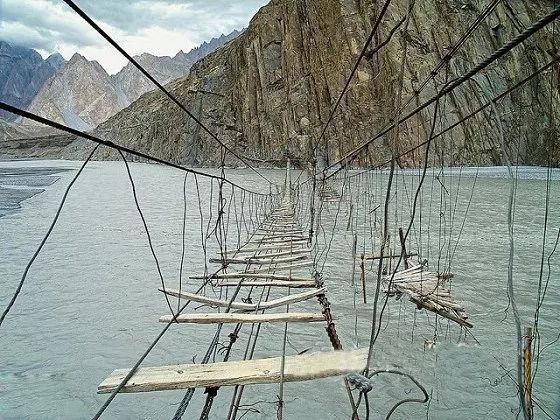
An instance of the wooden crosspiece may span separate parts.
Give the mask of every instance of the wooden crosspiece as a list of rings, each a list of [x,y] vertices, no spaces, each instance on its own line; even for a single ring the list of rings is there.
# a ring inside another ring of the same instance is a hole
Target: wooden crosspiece
[[[282,374],[280,370],[281,362],[280,357],[262,359],[222,362],[207,364],[188,364],[140,368],[120,391],[125,393],[170,390],[191,388],[278,383]],[[367,349],[350,351],[337,351],[310,353],[285,357],[283,377],[284,382],[304,381],[348,374],[354,372],[362,371],[365,367],[367,362]],[[128,369],[116,370],[99,385],[97,393],[108,393],[113,391],[125,377],[129,373]]]

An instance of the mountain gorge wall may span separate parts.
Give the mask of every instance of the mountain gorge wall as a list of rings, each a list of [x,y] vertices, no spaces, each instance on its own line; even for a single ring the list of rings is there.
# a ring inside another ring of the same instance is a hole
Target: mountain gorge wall
[[[196,63],[188,75],[167,85],[168,89],[228,145],[247,157],[260,161],[283,160],[286,152],[303,162],[313,159],[313,148],[334,103],[383,3],[373,0],[273,0],[255,15],[246,31],[231,42]],[[406,32],[401,36],[402,24],[390,42],[379,53],[367,53],[317,153],[318,160],[332,163],[382,129],[394,117],[402,57],[405,50],[403,100],[408,99],[489,2],[478,0],[427,0],[416,4]],[[501,132],[507,147],[516,152],[510,159],[519,164],[546,164],[553,149],[557,160],[559,147],[547,148],[551,130],[551,86],[556,73],[546,72],[499,102],[438,139],[434,146],[433,160],[448,165],[503,164]],[[221,157],[216,143],[161,93],[153,91],[143,95],[131,105],[100,125],[94,132],[103,138],[179,163],[194,165],[215,165]],[[552,24],[439,102],[436,133],[449,126],[548,62],[556,52],[552,40]],[[553,1],[513,0],[499,5],[470,38],[407,110],[429,98],[449,80],[462,74],[552,9]],[[390,156],[388,144],[394,142],[397,152],[402,152],[425,140],[432,124],[433,108],[429,108],[400,125],[397,138],[382,138],[375,142],[355,162],[364,165],[379,163]],[[384,20],[373,45],[383,42],[406,13],[408,0],[394,0]],[[63,157],[83,157],[88,148],[84,140],[76,140],[62,151]],[[423,152],[421,148],[417,153],[403,156],[399,163],[403,166],[418,166]],[[98,154],[102,158],[117,158],[114,153],[105,149]],[[558,102],[558,90],[554,86],[552,92]],[[240,164],[230,157],[227,164]]]

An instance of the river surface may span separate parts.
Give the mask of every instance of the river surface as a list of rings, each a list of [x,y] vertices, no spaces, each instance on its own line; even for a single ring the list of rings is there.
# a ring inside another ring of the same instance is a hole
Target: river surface
[[[97,385],[115,368],[131,367],[162,329],[157,319],[169,310],[158,289],[160,281],[134,201],[123,162],[91,162],[71,190],[55,229],[30,271],[19,298],[0,329],[0,419],[86,419],[92,417],[108,396],[96,394]],[[506,290],[508,259],[507,201],[510,183],[505,168],[468,169],[429,173],[420,201],[422,223],[415,224],[408,246],[429,260],[431,270],[450,266],[453,273],[452,288],[455,299],[465,305],[474,327],[468,335],[457,325],[417,310],[410,302],[389,300],[375,348],[373,366],[403,370],[415,376],[431,395],[429,404],[405,404],[394,413],[393,419],[514,419],[518,405],[515,385],[508,373],[515,377],[516,332]],[[366,267],[368,303],[363,305],[360,287],[351,284],[353,234],[358,236],[358,253],[371,251],[371,240],[379,241],[379,223],[387,174],[334,181],[334,188],[346,190],[342,202],[324,204],[320,217],[322,229],[319,235],[317,260],[321,267],[343,348],[368,347],[370,335],[375,266]],[[6,308],[26,265],[50,225],[65,190],[81,163],[68,161],[0,161],[0,309]],[[550,256],[560,227],[560,170],[551,171],[548,229],[545,239],[544,284],[550,268],[550,278],[540,315],[541,357],[533,388],[536,401],[547,413],[535,406],[535,419],[560,418],[560,341],[554,342],[560,331],[560,249]],[[513,277],[522,326],[532,326],[541,266],[547,170],[539,168],[519,168],[514,220],[515,246]],[[130,166],[166,284],[177,286],[181,256],[183,213],[183,173],[160,166],[136,163]],[[285,419],[349,419],[348,401],[339,377],[285,385]],[[187,277],[204,272],[200,212],[207,223],[211,207],[215,218],[217,185],[199,178],[199,192],[192,176],[187,179],[187,213],[183,288],[194,292],[201,282]],[[200,362],[216,328],[208,325],[174,325],[145,360],[145,366]],[[104,413],[107,419],[171,419],[185,391],[173,391],[119,395]],[[378,376],[370,393],[371,419],[383,419],[395,401],[421,394],[410,382],[399,377]],[[277,385],[247,386],[238,418],[276,418]],[[290,324],[287,354],[331,348],[322,324]],[[405,226],[419,172],[405,170],[395,178],[397,195],[390,210],[394,226]],[[237,193],[232,210],[228,210],[231,247],[244,238],[256,220],[240,220],[259,204]],[[281,353],[284,325],[262,326],[255,357],[277,356]],[[245,186],[267,192],[266,182],[247,170],[228,170],[228,177]],[[219,390],[210,418],[225,419],[231,399],[231,388]],[[184,418],[198,418],[204,399],[203,390],[198,390]],[[242,359],[250,327],[242,328],[231,359]],[[293,305],[293,310],[319,311],[315,301]],[[267,177],[282,183],[284,170],[262,170]],[[212,236],[207,243],[209,257],[218,249]],[[233,328],[226,324],[221,342]],[[304,204],[299,215],[308,214]],[[330,243],[329,253],[320,252]]]

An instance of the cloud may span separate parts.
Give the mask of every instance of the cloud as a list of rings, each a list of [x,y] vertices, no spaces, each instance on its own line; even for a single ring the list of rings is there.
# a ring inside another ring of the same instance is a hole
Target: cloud
[[[31,42],[38,34],[42,39],[37,41],[44,45],[56,45],[62,43],[71,43],[81,46],[88,46],[100,44],[100,40],[93,29],[84,26],[82,19],[61,3],[56,4],[46,0],[0,0],[0,10],[2,19],[0,23],[0,39],[6,39],[11,38],[13,43],[18,43],[18,37],[22,38],[19,45],[34,47],[33,45],[25,45],[25,42]]]
[[[253,15],[268,0],[247,0],[241,1],[217,0],[75,0],[78,5],[131,54],[151,53],[155,55],[174,55],[181,49],[186,51],[212,38],[246,26]],[[125,59],[112,49],[103,38],[65,4],[60,0],[0,0],[0,39],[11,43],[36,49],[44,54],[60,51],[67,59],[75,52],[98,61],[111,73],[118,71],[125,64]]]

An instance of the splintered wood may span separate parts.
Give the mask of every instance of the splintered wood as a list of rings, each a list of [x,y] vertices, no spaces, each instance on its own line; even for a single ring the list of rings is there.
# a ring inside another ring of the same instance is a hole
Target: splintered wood
[[[154,367],[139,368],[129,381],[125,384],[121,391],[127,393],[169,390],[192,388],[276,383],[280,381],[281,375],[284,382],[304,381],[342,375],[363,370],[367,362],[367,349],[350,351],[338,351],[309,353],[293,356],[286,356],[283,375],[281,371],[281,357],[250,360],[222,362],[207,364],[188,364]],[[115,371],[98,386],[98,393],[111,393],[129,373],[129,369],[120,369]]]
[[[449,289],[442,285],[453,276],[449,274],[440,275],[427,271],[423,265],[418,265],[405,270],[399,271],[391,275],[384,276],[384,283],[391,288],[385,291],[398,299],[405,295],[408,296],[409,300],[417,305],[418,309],[423,308],[453,321],[465,327],[472,328],[473,324],[468,321],[469,317],[463,306],[455,302]]]

